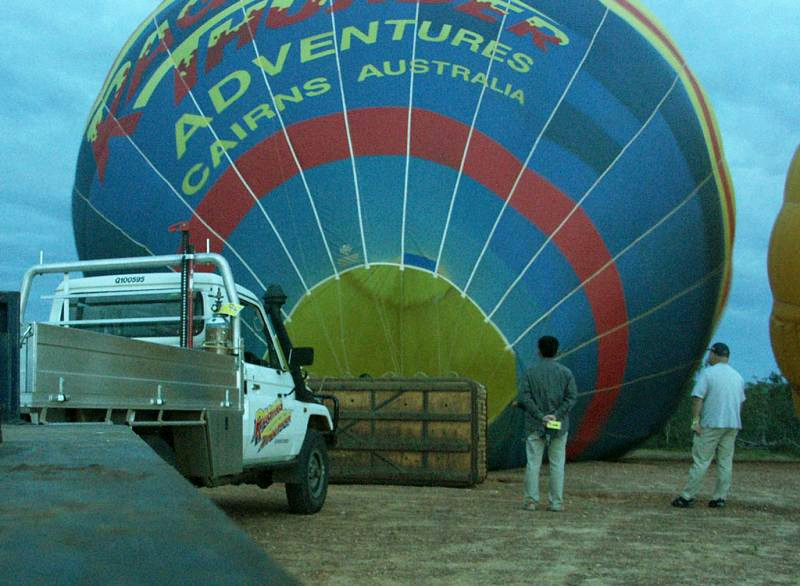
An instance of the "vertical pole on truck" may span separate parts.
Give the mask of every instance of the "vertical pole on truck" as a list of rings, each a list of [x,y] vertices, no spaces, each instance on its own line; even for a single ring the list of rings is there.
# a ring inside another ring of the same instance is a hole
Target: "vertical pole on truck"
[[[180,346],[186,348],[193,348],[193,283],[194,261],[194,248],[189,239],[188,222],[179,222],[169,227],[170,232],[181,231],[181,252],[183,256],[181,264],[181,295],[180,324]]]

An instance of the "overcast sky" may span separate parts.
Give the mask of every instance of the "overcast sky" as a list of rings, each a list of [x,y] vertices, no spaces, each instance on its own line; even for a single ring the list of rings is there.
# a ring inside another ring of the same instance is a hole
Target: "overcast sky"
[[[782,201],[783,187],[790,160],[800,138],[800,0],[641,0],[667,29],[706,91],[717,116],[736,195],[737,217],[733,285],[729,302],[714,338],[728,342],[732,348],[732,362],[748,380],[767,375],[776,368],[770,345],[768,327],[771,299],[765,264],[770,233]],[[89,110],[116,55],[134,29],[157,4],[157,0],[44,0],[37,2],[6,2],[0,22],[0,263],[0,290],[17,290],[24,270],[38,261],[41,249],[49,262],[76,259],[71,226],[70,197],[77,154]]]

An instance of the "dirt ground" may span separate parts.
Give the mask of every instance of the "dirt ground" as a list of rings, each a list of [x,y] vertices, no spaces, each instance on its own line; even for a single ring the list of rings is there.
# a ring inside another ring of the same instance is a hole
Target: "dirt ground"
[[[204,491],[277,562],[304,584],[701,584],[800,584],[800,462],[735,462],[733,488],[726,509],[708,509],[707,504],[715,472],[713,465],[707,476],[705,489],[694,509],[678,510],[669,505],[687,477],[688,461],[655,459],[645,455],[613,462],[584,462],[567,464],[564,513],[521,510],[523,470],[492,472],[484,483],[472,489],[367,485],[331,485],[323,511],[308,517],[289,515],[282,485],[263,490],[248,486],[218,488]]]

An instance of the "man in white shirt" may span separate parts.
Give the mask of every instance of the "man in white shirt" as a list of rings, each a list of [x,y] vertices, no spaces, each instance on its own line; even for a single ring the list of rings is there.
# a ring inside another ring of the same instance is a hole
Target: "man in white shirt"
[[[687,484],[681,494],[672,501],[673,506],[683,508],[692,506],[712,459],[716,456],[717,479],[712,498],[708,506],[714,508],[723,508],[731,485],[733,459],[736,437],[741,426],[741,405],[745,401],[744,381],[740,374],[728,364],[730,352],[726,344],[717,341],[709,350],[708,367],[700,371],[692,393],[692,429],[694,433],[692,452],[693,463],[689,471]]]

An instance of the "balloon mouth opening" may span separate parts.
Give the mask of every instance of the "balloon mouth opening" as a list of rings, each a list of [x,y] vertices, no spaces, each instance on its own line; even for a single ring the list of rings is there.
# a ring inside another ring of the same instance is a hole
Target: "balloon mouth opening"
[[[408,265],[381,264],[351,269],[340,274],[339,279],[328,279],[317,284],[293,309],[287,326],[295,344],[315,347],[315,362],[308,371],[318,377],[468,377],[486,386],[488,419],[493,420],[516,395],[516,357],[502,334],[471,299],[440,275]]]

